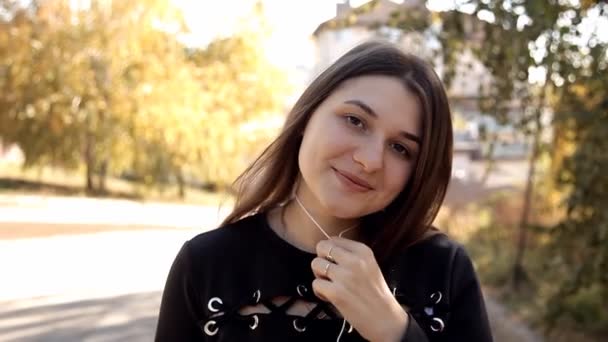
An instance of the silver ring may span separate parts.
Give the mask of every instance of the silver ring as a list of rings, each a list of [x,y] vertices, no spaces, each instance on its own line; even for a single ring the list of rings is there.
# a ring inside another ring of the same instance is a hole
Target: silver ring
[[[297,286],[296,290],[300,297],[304,297],[304,296],[307,291],[307,287],[301,284]]]
[[[298,327],[297,322],[298,319],[297,318],[293,320],[293,326],[296,331],[300,332],[304,332],[306,329],[305,325],[304,327]]]
[[[433,321],[430,326],[431,330],[435,332],[442,332],[445,327],[444,321],[439,318],[435,317],[431,319]],[[436,327],[435,327],[434,322],[435,322],[440,326]]]
[[[212,330],[212,327],[216,325],[216,323],[214,320],[210,320],[204,325],[204,330],[205,332],[208,336],[212,336],[216,334],[219,330],[220,329],[216,327],[215,330]]]
[[[214,297],[210,299],[208,303],[208,309],[212,312],[218,312],[221,310],[218,308],[213,307],[213,303],[218,302],[221,306],[223,303],[221,299],[217,297]]]
[[[260,296],[261,298],[261,293],[259,289],[254,292],[253,297],[255,300],[256,305],[258,302],[259,304]]]
[[[335,246],[331,245],[329,250],[327,254],[326,259],[333,263],[335,263],[335,259],[332,257],[331,253],[334,247]]]
[[[324,271],[324,275],[326,278],[330,278],[328,276],[329,267],[330,267],[332,263],[328,261],[325,267]]]
[[[431,300],[435,300],[435,304],[437,304],[441,301],[442,297],[442,293],[439,291],[437,291],[430,296]],[[438,298],[436,299],[433,297],[437,297],[438,295]]]
[[[258,326],[259,322],[259,319],[257,315],[253,315],[252,317],[254,320],[254,322],[250,325],[249,326],[251,330],[255,330]]]

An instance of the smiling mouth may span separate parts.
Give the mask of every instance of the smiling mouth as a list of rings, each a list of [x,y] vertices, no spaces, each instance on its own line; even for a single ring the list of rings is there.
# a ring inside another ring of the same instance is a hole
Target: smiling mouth
[[[348,190],[356,192],[366,192],[374,189],[370,185],[364,184],[359,181],[332,167],[332,169],[335,173],[338,179]]]

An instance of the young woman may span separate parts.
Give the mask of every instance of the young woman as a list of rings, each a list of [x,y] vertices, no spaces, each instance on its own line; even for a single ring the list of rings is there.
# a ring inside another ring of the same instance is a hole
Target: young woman
[[[291,111],[279,136],[236,181],[238,194],[235,207],[220,228],[201,234],[186,242],[174,261],[164,290],[155,341],[490,341],[491,335],[480,287],[471,262],[462,246],[454,242],[431,225],[443,200],[451,176],[452,130],[448,101],[441,81],[427,63],[386,42],[367,42],[352,49],[316,78],[304,92]]]

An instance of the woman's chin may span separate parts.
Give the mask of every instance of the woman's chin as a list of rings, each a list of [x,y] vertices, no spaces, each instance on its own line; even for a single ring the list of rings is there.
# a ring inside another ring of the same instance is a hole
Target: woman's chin
[[[346,206],[337,204],[339,205],[333,205],[327,206],[328,213],[332,216],[341,219],[357,219],[366,215],[370,213],[364,209],[355,208],[352,206]]]
[[[327,214],[340,219],[357,219],[376,211],[369,207],[369,203],[362,203],[362,201],[358,199],[350,197],[338,196],[333,193],[321,193],[318,197]]]
[[[349,220],[352,219],[358,219],[364,215],[359,214],[357,213],[353,214],[349,213],[335,213],[331,216],[333,216],[339,219]]]

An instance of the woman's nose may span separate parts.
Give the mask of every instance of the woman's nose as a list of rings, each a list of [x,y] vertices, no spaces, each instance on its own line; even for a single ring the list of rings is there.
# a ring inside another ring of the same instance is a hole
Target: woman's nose
[[[353,155],[354,161],[361,165],[366,173],[371,173],[378,170],[382,168],[383,164],[383,151],[384,147],[383,144],[378,143],[374,142],[365,144],[356,149]]]

